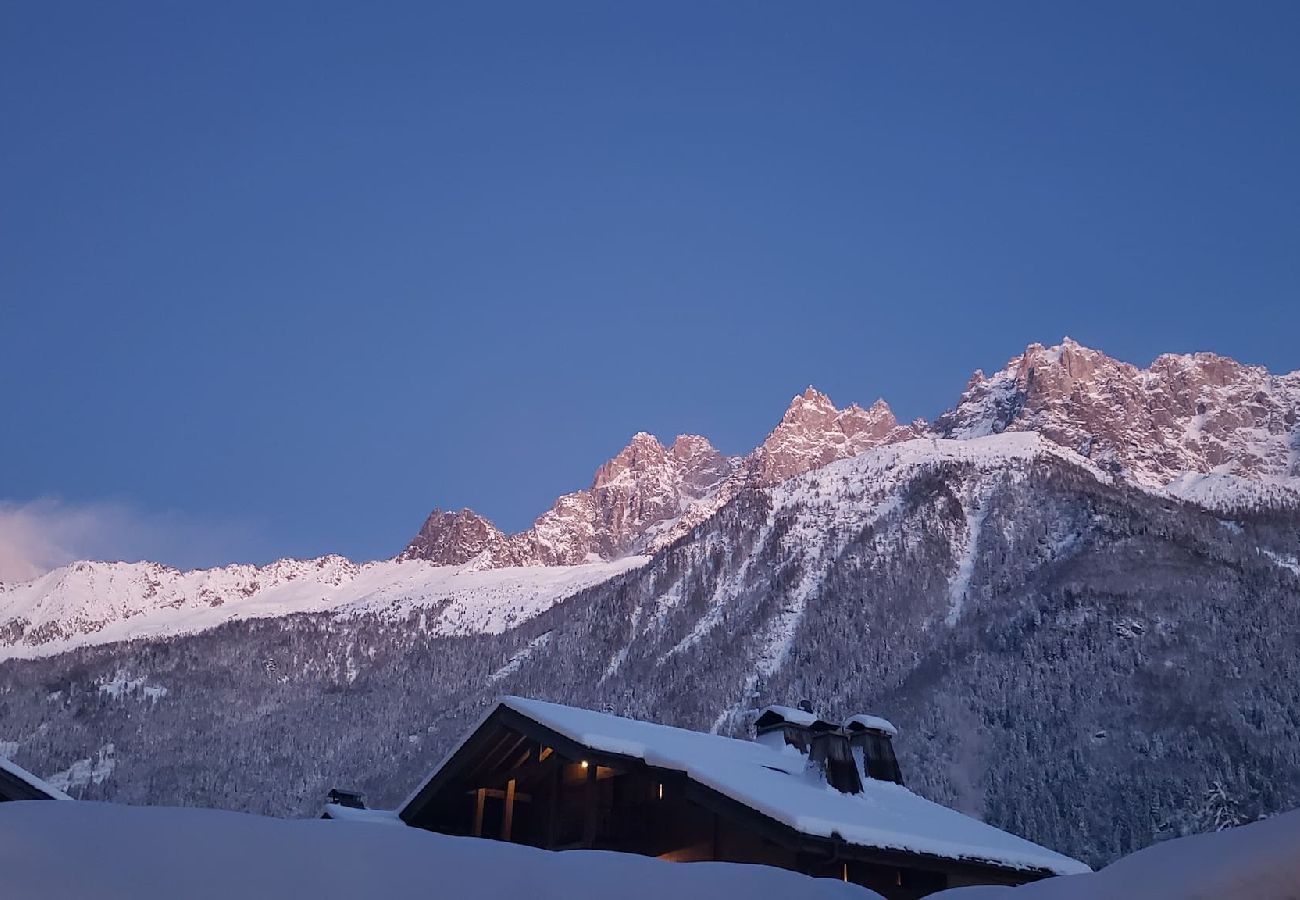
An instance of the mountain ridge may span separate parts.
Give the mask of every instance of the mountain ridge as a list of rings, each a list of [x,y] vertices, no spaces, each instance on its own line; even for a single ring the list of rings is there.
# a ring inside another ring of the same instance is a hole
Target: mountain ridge
[[[649,559],[509,619],[474,619],[499,607],[474,591],[458,595],[463,616],[438,602],[363,603],[353,608],[232,621],[202,632],[73,649],[47,658],[0,661],[5,739],[31,771],[57,774],[78,797],[133,803],[192,803],[280,814],[314,815],[328,786],[353,784],[379,806],[397,802],[501,693],[526,695],[701,730],[744,736],[763,704],[806,698],[827,715],[875,711],[899,725],[898,752],[910,787],[927,797],[1095,863],[1168,835],[1195,830],[1224,811],[1250,818],[1300,803],[1296,602],[1300,599],[1300,511],[1255,511],[1230,518],[1127,480],[1036,432],[1010,430],[972,439],[915,438],[874,448],[769,487],[746,487],[711,516]],[[410,561],[381,563],[379,571],[455,573],[454,578],[556,577],[574,570],[556,567],[473,570]]]
[[[1279,375],[1212,353],[1162,354],[1145,370],[1066,338],[1051,348],[1034,342],[990,377],[977,369],[954,406],[929,422],[899,423],[883,397],[866,409],[853,403],[841,410],[812,386],[793,398],[778,424],[751,453],[738,457],[722,457],[703,436],[682,436],[708,449],[710,478],[687,493],[672,490],[673,474],[645,461],[644,446],[663,447],[652,435],[639,432],[622,452],[599,469],[590,489],[563,496],[526,532],[484,543],[473,558],[465,551],[447,553],[439,548],[457,541],[442,535],[461,526],[436,510],[400,556],[456,565],[475,559],[483,566],[575,563],[590,553],[609,559],[591,533],[610,523],[623,552],[661,549],[718,509],[745,486],[768,486],[875,447],[918,437],[965,438],[1030,429],[1144,487],[1169,492],[1211,508],[1227,508],[1238,502],[1300,504],[1300,371]],[[624,504],[649,503],[656,515],[611,523],[610,499],[597,497],[604,471],[630,455],[640,461],[646,479],[615,499]],[[473,513],[480,530],[496,530],[488,520]]]
[[[955,406],[930,423],[899,423],[883,398],[866,408],[853,404],[840,408],[812,386],[793,398],[778,423],[756,449],[743,456],[725,457],[704,436],[680,435],[668,446],[644,431],[597,469],[588,488],[563,495],[529,529],[509,536],[472,510],[434,511],[395,562],[457,569],[457,581],[426,573],[402,589],[378,585],[372,593],[426,591],[435,607],[451,587],[423,588],[421,584],[469,585],[475,572],[549,567],[563,572],[513,575],[521,592],[525,583],[547,585],[577,583],[671,547],[746,491],[773,487],[846,458],[913,440],[972,440],[1004,433],[1034,434],[1079,462],[1150,492],[1227,514],[1244,509],[1300,509],[1300,372],[1278,375],[1213,354],[1163,354],[1145,370],[1066,339],[1053,348],[1033,343],[992,376],[976,371]],[[271,616],[346,607],[364,601],[364,586],[384,565],[328,556],[312,560],[281,560],[265,566],[230,566],[182,574],[158,564],[73,563],[33,583],[0,585],[0,650],[10,653],[46,653],[87,641],[147,636],[149,621],[173,623],[184,615],[203,627],[248,615]],[[535,589],[554,603],[553,587]]]

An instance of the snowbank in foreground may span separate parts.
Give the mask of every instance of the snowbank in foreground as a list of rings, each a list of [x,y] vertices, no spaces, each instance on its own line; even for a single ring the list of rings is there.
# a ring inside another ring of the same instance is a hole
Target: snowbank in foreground
[[[956,889],[932,895],[933,900],[1095,900],[1130,897],[1146,900],[1223,900],[1237,897],[1252,900],[1293,900],[1300,897],[1300,809],[1264,821],[1215,833],[1197,835],[1151,846],[1124,858],[1095,873],[1059,877],[1016,888],[980,887]]]
[[[188,900],[277,897],[344,898],[393,896],[494,900],[526,896],[530,900],[712,900],[735,897],[750,900],[879,900],[875,893],[833,880],[817,879],[766,867],[710,863],[676,864],[631,855],[588,851],[555,853],[491,841],[443,836],[417,830],[340,822],[281,820],[213,810],[130,807],[107,804],[28,801],[0,804],[0,896],[17,900],[145,900],[184,897]]]

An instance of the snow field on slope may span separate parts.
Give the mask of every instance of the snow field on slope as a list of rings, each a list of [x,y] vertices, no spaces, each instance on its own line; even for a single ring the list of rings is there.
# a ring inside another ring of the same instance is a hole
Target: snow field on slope
[[[423,609],[431,611],[426,626],[435,633],[449,635],[500,632],[544,611],[568,596],[643,564],[645,557],[630,557],[613,562],[564,567],[523,567],[474,571],[471,566],[439,567],[420,561],[335,565],[328,560],[299,562],[286,573],[282,562],[256,571],[244,566],[182,573],[150,563],[75,563],[25,585],[8,585],[0,595],[0,625],[16,619],[26,622],[26,633],[15,643],[0,646],[0,658],[47,656],[79,646],[201,632],[235,620],[328,612],[341,616],[374,614],[398,620]],[[33,640],[43,627],[55,629],[47,639]]]

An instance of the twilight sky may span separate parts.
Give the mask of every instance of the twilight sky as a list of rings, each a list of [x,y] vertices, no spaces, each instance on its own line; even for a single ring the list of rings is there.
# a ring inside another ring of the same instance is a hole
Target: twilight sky
[[[577,488],[636,431],[704,433],[726,452],[746,452],[773,426],[790,397],[812,382],[841,404],[887,398],[901,418],[931,417],[953,402],[973,369],[998,367],[1030,341],[1055,342],[1064,334],[1142,365],[1162,351],[1213,350],[1284,372],[1300,366],[1300,3],[653,3],[311,3],[8,3],[0,13],[0,566],[50,565],[69,555],[157,557],[180,566],[338,552],[364,559],[396,553],[433,506],[472,506],[510,530],[524,527],[561,492]]]

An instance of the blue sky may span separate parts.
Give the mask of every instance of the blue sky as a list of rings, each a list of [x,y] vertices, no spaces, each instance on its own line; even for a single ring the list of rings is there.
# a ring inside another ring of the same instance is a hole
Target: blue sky
[[[160,556],[182,565],[335,551],[367,558],[396,553],[433,505],[474,507],[510,529],[523,527],[560,492],[577,488],[635,431],[704,433],[728,453],[751,449],[805,384],[817,384],[841,404],[887,397],[901,417],[932,416],[951,404],[974,368],[996,368],[1030,342],[1072,337],[1141,364],[1163,351],[1211,349],[1284,372],[1300,367],[1300,114],[1300,5],[1292,3],[793,3],[177,4],[6,4],[0,24],[0,381],[4,398],[0,513],[57,516],[111,508],[113,525],[87,553]]]

